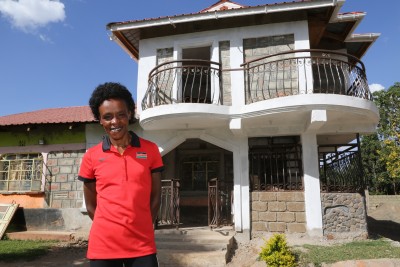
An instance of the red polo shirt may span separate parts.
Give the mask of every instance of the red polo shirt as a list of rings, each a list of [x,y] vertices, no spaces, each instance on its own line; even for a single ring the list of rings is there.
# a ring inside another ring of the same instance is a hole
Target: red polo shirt
[[[163,171],[163,163],[157,145],[130,132],[132,136],[131,145],[127,147],[122,156],[112,144],[107,136],[103,137],[103,142],[89,149],[84,155],[80,168],[78,179],[84,182],[96,182],[97,200],[97,206],[89,237],[89,244],[87,256],[90,259],[108,259],[140,257],[156,253],[150,205],[150,198],[152,182],[151,173]]]

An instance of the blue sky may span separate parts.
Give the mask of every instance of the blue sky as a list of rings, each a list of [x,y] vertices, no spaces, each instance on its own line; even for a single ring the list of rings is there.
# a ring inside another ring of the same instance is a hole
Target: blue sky
[[[0,116],[49,108],[86,105],[91,92],[98,84],[108,81],[117,81],[127,86],[135,96],[137,76],[137,63],[133,60],[114,42],[109,40],[106,24],[107,23],[197,12],[217,2],[217,0],[148,0],[144,1],[122,0],[105,1],[83,0],[0,0]],[[388,88],[400,79],[399,63],[400,59],[400,22],[399,18],[400,0],[346,0],[341,12],[358,11],[366,11],[367,15],[354,33],[382,33],[379,38],[362,59],[366,66],[368,81],[372,88],[377,89]],[[257,5],[280,2],[280,0],[235,0],[234,2],[246,5]]]

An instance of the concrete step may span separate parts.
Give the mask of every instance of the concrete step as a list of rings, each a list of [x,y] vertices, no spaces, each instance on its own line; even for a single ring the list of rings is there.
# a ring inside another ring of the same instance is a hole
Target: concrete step
[[[80,240],[85,240],[89,239],[87,237],[88,233],[84,232],[80,233],[81,232],[71,232],[51,231],[23,231],[19,232],[10,232],[6,233],[7,237],[11,240],[52,240],[59,241],[72,242]]]
[[[226,266],[226,251],[196,251],[198,252],[190,251],[172,250],[164,249],[159,250],[157,255],[159,262],[159,267],[210,267],[221,267]]]
[[[233,231],[220,229],[216,230],[212,230],[207,227],[205,228],[187,229],[177,229],[156,230],[155,234],[160,266],[171,267],[182,267],[186,266],[197,267],[201,267],[205,266],[214,267],[226,266],[226,260],[227,256],[233,236]]]
[[[48,240],[67,241],[72,241],[73,239],[73,233],[71,232],[63,232],[41,231],[24,231],[22,232],[13,232],[7,233],[7,237],[12,240]]]

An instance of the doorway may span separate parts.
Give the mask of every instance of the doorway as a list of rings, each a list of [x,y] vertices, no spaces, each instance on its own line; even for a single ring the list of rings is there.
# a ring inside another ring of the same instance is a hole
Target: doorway
[[[180,227],[197,226],[205,226],[210,225],[210,209],[212,214],[215,209],[211,204],[216,202],[210,201],[210,186],[215,182],[215,178],[225,186],[220,189],[227,190],[231,190],[225,185],[229,185],[233,188],[233,153],[199,139],[188,139],[162,158],[166,167],[164,174],[166,179],[175,179],[179,181],[179,214]],[[224,224],[228,224],[232,222],[231,213],[231,201],[226,201],[222,202],[218,201],[218,210],[222,210],[225,217],[219,221]],[[230,195],[230,193],[222,193],[222,195]]]
[[[183,102],[190,103],[211,103],[211,80],[210,73],[211,46],[206,46],[204,47],[188,48],[182,49],[182,76],[181,80],[182,94],[182,98]]]

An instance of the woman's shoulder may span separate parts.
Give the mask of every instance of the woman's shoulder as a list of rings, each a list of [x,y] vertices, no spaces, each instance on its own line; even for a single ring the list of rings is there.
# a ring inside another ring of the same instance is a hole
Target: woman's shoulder
[[[158,145],[154,142],[147,139],[141,138],[143,137],[139,137],[140,145],[141,147],[146,148],[154,148],[152,149],[157,148],[158,150]]]

